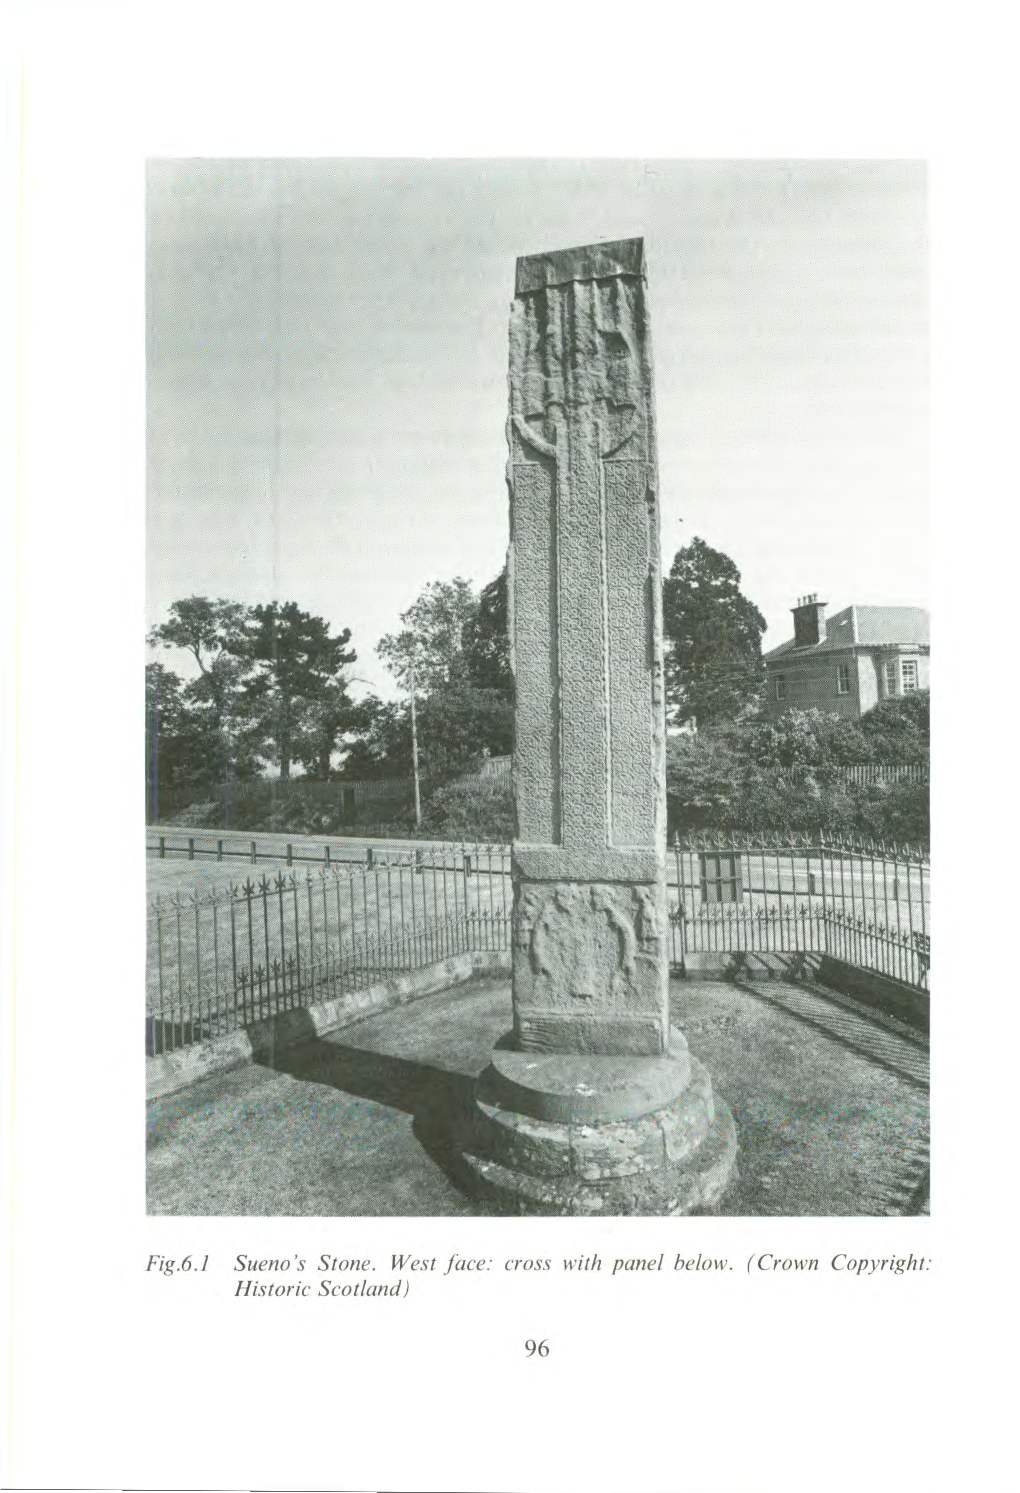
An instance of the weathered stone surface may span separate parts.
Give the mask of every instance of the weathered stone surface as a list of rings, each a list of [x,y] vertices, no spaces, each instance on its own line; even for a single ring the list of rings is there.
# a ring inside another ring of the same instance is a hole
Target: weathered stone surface
[[[661,1124],[657,1142],[649,1138],[660,1117],[648,1117],[640,1143],[633,1124],[592,1127],[592,1138],[599,1151],[583,1154],[584,1132],[567,1126],[543,1125],[547,1138],[560,1154],[554,1166],[548,1165],[549,1150],[537,1166],[532,1155],[524,1165],[523,1154],[511,1145],[502,1150],[476,1126],[463,1145],[464,1160],[475,1181],[476,1191],[492,1209],[501,1213],[580,1216],[673,1215],[710,1212],[717,1206],[735,1176],[736,1130],[728,1107],[717,1100],[713,1121],[696,1148],[679,1161],[663,1161]],[[562,1156],[570,1152],[570,1169],[563,1168]],[[625,1131],[632,1132],[629,1142],[622,1137]],[[531,1122],[532,1131],[543,1122]]]
[[[685,1053],[676,1068],[682,1081],[666,1103],[622,1119],[562,1118],[571,1105],[554,1106],[551,1118],[541,1119],[521,1110],[518,1089],[505,1090],[493,1068],[479,1077],[474,1122],[463,1146],[479,1161],[490,1160],[509,1170],[536,1176],[579,1179],[588,1182],[603,1182],[685,1164],[703,1145],[716,1118],[710,1078],[702,1065]],[[646,1066],[670,1061],[648,1059]]]
[[[517,705],[514,779],[518,826],[514,865],[518,928],[514,952],[515,1032],[519,1045],[563,1050],[662,1053],[667,1047],[664,740],[659,535],[651,355],[641,239],[535,255],[519,261],[510,333],[509,481],[511,496],[511,629]]]
[[[663,1054],[669,1041],[660,1024],[660,994],[665,974],[665,892],[655,884],[633,887],[601,883],[518,883],[514,927],[514,992],[515,1034],[519,1047],[551,1051]]]
[[[585,1126],[638,1118],[676,1102],[691,1081],[691,1060],[684,1037],[674,1027],[668,1054],[655,1056],[545,1053],[515,1047],[512,1039],[505,1039],[494,1048],[490,1067],[482,1076],[480,1087],[495,1105],[539,1119]]]
[[[729,1110],[713,1100],[710,1077],[668,1022],[668,907],[665,879],[665,739],[659,536],[652,374],[641,239],[543,254],[519,261],[510,335],[509,483],[511,499],[510,604],[512,660],[517,684],[514,780],[518,833],[513,849],[513,1032],[494,1051],[459,1139],[465,1163],[479,1192],[502,1212],[560,1214],[664,1214],[706,1211],[717,1203],[735,1169],[736,1136]]]

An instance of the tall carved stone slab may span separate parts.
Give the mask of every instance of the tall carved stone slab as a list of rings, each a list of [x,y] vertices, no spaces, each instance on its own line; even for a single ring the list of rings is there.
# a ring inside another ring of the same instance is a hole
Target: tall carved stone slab
[[[517,698],[514,779],[519,834],[514,844],[513,1030],[497,1042],[457,1133],[457,1146],[479,1196],[501,1212],[559,1214],[681,1214],[716,1208],[734,1174],[737,1144],[732,1116],[678,1029],[669,1027],[665,842],[664,725],[659,537],[652,379],[642,240],[632,240],[519,259],[510,340],[511,639]]]
[[[519,258],[511,323],[508,438],[511,505],[511,639],[517,703],[514,780],[518,833],[514,846],[515,922],[513,956],[514,1037],[518,1048],[564,1053],[663,1054],[669,1046],[665,876],[664,712],[659,534],[652,370],[642,239]]]

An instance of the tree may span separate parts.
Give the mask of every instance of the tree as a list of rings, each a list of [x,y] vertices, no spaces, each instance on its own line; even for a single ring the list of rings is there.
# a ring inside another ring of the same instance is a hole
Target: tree
[[[359,718],[352,740],[348,743],[342,769],[343,776],[350,778],[406,777],[411,771],[411,733],[408,707],[402,702],[384,701],[375,696],[369,696],[358,703]]]
[[[513,678],[510,665],[508,618],[508,576],[505,564],[499,575],[481,591],[475,612],[464,624],[462,640],[467,675],[473,687],[497,691],[508,700],[513,701]]]
[[[185,694],[191,705],[205,708],[211,716],[213,727],[221,739],[221,753],[228,766],[232,763],[238,738],[242,731],[245,712],[243,693],[249,670],[242,648],[249,610],[241,604],[225,600],[194,596],[173,602],[167,621],[150,630],[146,641],[153,647],[179,648],[191,654],[199,668],[199,676],[184,686]]]
[[[464,650],[463,637],[465,626],[474,619],[478,608],[478,600],[469,581],[457,576],[450,582],[439,581],[428,583],[411,607],[399,615],[403,628],[399,633],[383,636],[376,650],[403,689],[409,690],[413,667],[416,690],[426,695],[453,681],[464,668]]]
[[[301,748],[303,728],[307,728],[310,710],[319,707],[320,742],[317,755],[320,767],[324,759],[322,735],[329,721],[341,718],[340,699],[346,687],[343,671],[357,656],[348,646],[351,634],[349,628],[332,638],[328,621],[301,610],[295,602],[273,603],[252,607],[240,637],[235,642],[238,657],[253,668],[245,684],[245,697],[254,719],[258,722],[265,750],[278,765],[281,779],[288,780],[292,764]],[[336,726],[325,761],[331,753],[340,727]]]
[[[457,775],[483,754],[501,754],[512,749],[512,685],[506,629],[506,570],[476,596],[471,583],[458,576],[451,582],[431,582],[410,608],[401,614],[402,632],[382,638],[377,650],[399,683],[410,693],[413,676],[416,705],[416,738],[422,773],[435,784]]]
[[[759,611],[739,590],[740,572],[731,559],[697,538],[678,551],[663,586],[664,633],[667,646],[665,666],[667,702],[675,719],[680,722],[695,720],[700,727],[734,720],[759,697],[764,675],[760,640],[767,624]]]
[[[341,737],[359,730],[369,722],[363,702],[356,702],[348,695],[346,682],[341,679],[326,684],[319,699],[305,701],[294,745],[294,756],[305,768],[308,774],[322,780],[329,779],[333,757]]]
[[[483,755],[502,755],[511,753],[513,742],[513,709],[506,697],[496,690],[474,688],[466,681],[462,680],[432,693],[422,704],[417,717],[422,774],[434,784],[446,781],[474,767]]]
[[[166,793],[178,785],[183,777],[190,777],[192,765],[186,744],[182,740],[182,729],[185,709],[179,676],[155,661],[146,665],[145,679],[146,749],[146,822],[158,821],[161,790]]]
[[[147,699],[151,699],[156,738],[147,733],[147,740],[158,742],[158,779],[153,782],[153,803],[163,789],[163,797],[189,782],[197,794],[220,790],[235,778],[249,776],[258,769],[257,744],[252,739],[245,688],[252,668],[240,651],[249,609],[233,601],[193,596],[173,602],[166,621],[150,630],[146,640],[151,647],[179,649],[191,655],[198,669],[197,676],[186,681],[160,664],[146,666]]]
[[[208,701],[195,698],[200,681],[182,682],[179,676],[156,661],[146,665],[145,691],[146,705],[146,776],[147,822],[154,822],[184,802],[211,797],[227,780],[224,739]],[[232,765],[232,777],[252,769],[248,758]]]

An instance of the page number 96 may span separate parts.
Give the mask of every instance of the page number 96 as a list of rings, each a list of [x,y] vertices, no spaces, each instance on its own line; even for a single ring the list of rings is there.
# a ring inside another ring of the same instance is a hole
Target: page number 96
[[[538,1356],[543,1358],[548,1356],[550,1350],[547,1340],[537,1341],[530,1337],[525,1344],[526,1353],[528,1357]]]

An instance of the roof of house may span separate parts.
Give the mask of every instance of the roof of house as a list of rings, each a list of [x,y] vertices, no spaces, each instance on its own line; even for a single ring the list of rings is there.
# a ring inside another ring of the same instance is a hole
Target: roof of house
[[[855,644],[867,646],[928,646],[930,641],[929,612],[921,607],[851,606],[825,620],[826,636],[822,642],[799,647],[792,638],[765,653],[766,661],[791,653],[803,654],[844,649]]]

